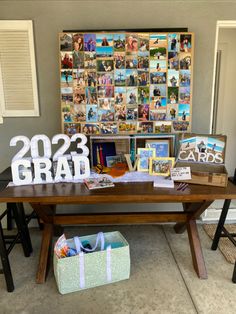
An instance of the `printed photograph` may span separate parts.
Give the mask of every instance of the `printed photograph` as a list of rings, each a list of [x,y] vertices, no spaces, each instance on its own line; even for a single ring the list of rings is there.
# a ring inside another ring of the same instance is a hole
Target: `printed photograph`
[[[159,96],[166,97],[166,85],[161,84],[159,85],[151,85],[150,88],[150,97],[152,97],[150,98]]]
[[[168,69],[177,70],[179,70],[179,54],[176,52],[169,52],[168,55]]]
[[[137,69],[138,65],[138,55],[135,53],[127,53],[126,56],[126,69]]]
[[[65,106],[72,105],[73,103],[73,94],[62,94],[61,97],[61,103],[62,107]]]
[[[83,34],[75,33],[74,33],[72,37],[73,43],[73,49],[77,51],[83,51],[84,49],[84,41]]]
[[[114,65],[115,69],[125,69],[125,64],[126,66],[125,59],[125,52],[115,52],[114,55]]]
[[[112,168],[110,167],[114,167],[117,163],[121,163],[123,160],[121,155],[117,155],[115,156],[106,156],[106,161],[107,167]]]
[[[86,105],[86,121],[89,122],[97,122],[97,105]]]
[[[179,99],[181,103],[190,103],[190,88],[189,86],[187,87],[180,87],[179,90]]]
[[[153,122],[138,122],[137,131],[137,133],[153,133]]]
[[[125,51],[125,48],[126,38],[125,34],[116,33],[118,34],[114,34],[113,41],[114,39],[114,50],[117,51]]]
[[[191,78],[191,74],[190,70],[180,70],[179,79],[179,86],[184,87],[190,86]]]
[[[148,104],[149,102],[149,87],[138,87],[138,104]]]
[[[138,156],[139,154],[139,159],[137,167],[137,170],[143,172],[148,172],[149,170],[149,162],[150,158],[156,157],[155,156],[155,149],[150,147],[148,148],[138,148],[137,151]]]
[[[115,104],[125,104],[126,102],[126,88],[124,87],[115,87],[114,91],[115,95]]]
[[[150,140],[146,140],[145,145],[146,148],[151,148],[155,150],[155,155],[152,157],[169,157],[170,155],[170,144],[169,140],[154,140],[156,141]]]
[[[75,70],[74,68],[73,73],[73,87],[75,88],[81,86],[81,87],[85,87],[86,84],[85,79],[85,78],[87,74],[86,72],[85,74],[85,70],[81,70],[79,69]]]
[[[150,71],[153,72],[166,72],[166,60],[150,60]]]
[[[101,134],[117,134],[118,132],[118,128],[117,123],[111,123],[113,122],[109,123],[109,122],[107,123],[101,123],[100,126]]]
[[[85,88],[81,87],[77,87],[74,89],[73,102],[76,104],[86,104],[85,95]]]
[[[72,87],[73,81],[73,75],[72,70],[62,70],[61,73],[61,87],[70,87],[68,86]]]
[[[150,107],[149,120],[154,121],[158,121],[159,119],[159,111],[155,109],[151,109]]]
[[[166,110],[167,102],[166,103],[166,98],[164,97],[157,96],[159,97],[153,97],[150,104],[150,109],[155,110],[164,110],[162,109]]]
[[[196,138],[196,142],[195,151],[201,153],[206,153],[207,151],[208,137],[203,137],[197,136]]]
[[[126,119],[127,121],[132,120],[137,120],[138,118],[138,110],[137,105],[127,105],[126,108]]]
[[[64,34],[60,34],[60,50],[63,51],[72,51],[72,36],[71,34],[63,33]]]
[[[114,81],[114,76],[113,72],[107,73],[102,72],[98,72],[97,75],[97,85],[113,85]]]
[[[150,73],[150,83],[153,84],[166,84],[166,72],[153,72],[155,73]]]
[[[178,103],[179,93],[179,88],[177,87],[168,87],[168,103],[170,104],[174,104]]]
[[[125,86],[126,84],[126,70],[115,70],[114,73],[114,77],[115,85],[118,86]]]
[[[159,122],[154,122],[154,133],[171,133],[172,129],[171,128],[172,124],[171,121],[157,121]]]
[[[148,69],[149,67],[149,56],[142,56],[138,55],[138,69]]]
[[[127,104],[137,104],[138,102],[137,103],[138,99],[138,93],[137,88],[133,87],[128,87],[126,90],[126,100]]]
[[[138,50],[138,38],[136,34],[126,34],[126,43],[125,47],[127,52],[137,52]]]
[[[173,70],[169,70],[168,73],[168,86],[173,87],[179,86],[179,71]]]
[[[137,86],[138,73],[137,70],[135,70],[127,69],[126,72],[126,85],[129,86]]]
[[[100,98],[98,99],[99,109],[109,110],[113,110],[114,108],[114,98]]]
[[[86,135],[92,135],[99,134],[99,124],[95,123],[81,123],[81,132]]]
[[[149,164],[149,174],[152,175],[169,176],[170,174],[170,169],[174,167],[174,158],[169,157],[163,158],[165,157],[154,157],[156,158],[151,158]]]
[[[188,104],[179,104],[178,107],[178,120],[181,121],[189,121],[190,119],[190,105]]]
[[[155,116],[155,120],[159,121],[163,121],[166,120],[167,116],[166,110],[160,110],[160,109],[156,112]]]
[[[89,33],[91,34],[84,34],[84,51],[95,51],[96,49],[96,36],[97,35]]]
[[[97,89],[94,87],[89,86],[91,87],[86,87],[85,90],[85,92],[87,104],[97,104]]]
[[[190,123],[187,121],[173,121],[173,131],[176,132],[185,132],[189,131],[189,129]]]
[[[113,34],[106,34],[102,33],[100,34],[96,34],[96,48],[101,47],[108,47],[108,46],[112,47],[113,45]]]
[[[78,121],[75,121],[74,117],[76,116],[73,114],[69,111],[70,112],[63,113],[63,119],[64,123],[69,123],[76,122]]]
[[[150,59],[153,60],[162,60],[166,59],[166,47],[159,47],[157,48],[150,48]]]
[[[98,98],[113,98],[114,96],[114,86],[98,86],[97,90],[98,96]]]
[[[140,33],[138,36],[138,51],[142,52],[146,52],[149,51],[149,34]]]
[[[98,112],[98,120],[102,122],[107,122],[114,121],[114,109],[109,110],[103,109],[99,109]]]
[[[115,105],[115,121],[125,121],[126,119],[126,105]]]
[[[178,104],[168,104],[167,107],[167,120],[176,120],[178,115]]]
[[[191,70],[191,54],[189,53],[180,53],[180,69],[185,70]]]
[[[145,86],[149,85],[149,72],[144,70],[138,70],[138,79],[137,77],[138,82],[138,86]]]
[[[196,137],[189,137],[191,138],[187,138],[179,141],[180,145],[180,151],[192,151],[194,152],[199,150],[196,150]]]
[[[84,55],[84,67],[87,69],[96,69],[96,53],[94,52],[85,52]]]
[[[61,84],[66,86],[65,87],[61,87],[61,94],[72,94],[73,93],[73,89],[72,85],[70,86],[65,85],[67,84]]]
[[[91,87],[95,87],[96,85],[97,76],[95,71],[86,71],[84,72],[85,82],[85,86]]]
[[[216,138],[210,137],[208,137],[207,148],[207,152],[212,154],[219,153],[223,153],[225,148],[225,142],[220,140]]]
[[[73,111],[75,115],[74,118],[75,122],[79,122],[86,121],[86,105],[81,105],[75,104],[73,107]]]
[[[167,35],[165,34],[159,33],[161,34],[150,34],[150,47],[163,47],[167,46]]]
[[[80,133],[80,124],[78,123],[79,124],[73,123],[65,123],[64,126],[64,133],[69,136],[71,136],[77,133]]]
[[[109,72],[113,71],[114,67],[114,65],[113,60],[109,59],[102,59],[97,60],[97,71],[100,72]]]
[[[114,53],[113,48],[112,46],[99,46],[101,47],[96,47],[96,52],[97,58],[105,58],[112,57]]]
[[[61,58],[61,69],[72,69],[73,67],[73,61],[72,52],[60,52]]]
[[[180,46],[179,48],[180,44],[179,35],[177,34],[168,34],[168,50],[171,51],[179,52]]]
[[[130,122],[120,122],[119,125],[119,133],[136,133],[136,122],[132,122],[128,121]]]
[[[73,68],[76,69],[80,69],[84,68],[84,54],[83,52],[74,50],[72,54],[73,60]]]
[[[141,121],[145,121],[149,120],[149,105],[147,104],[143,105],[138,105],[138,120]]]
[[[191,35],[189,34],[181,34],[180,37],[180,51],[183,52],[191,52]]]

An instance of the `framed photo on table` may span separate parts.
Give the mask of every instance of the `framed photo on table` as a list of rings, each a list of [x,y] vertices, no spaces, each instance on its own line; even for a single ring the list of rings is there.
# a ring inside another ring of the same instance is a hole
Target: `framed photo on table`
[[[169,176],[170,174],[170,169],[173,168],[175,160],[175,158],[170,158],[172,157],[164,158],[157,157],[153,158],[150,158],[149,165],[149,173],[150,175]]]
[[[170,157],[170,142],[167,138],[166,140],[146,140],[145,143],[146,148],[154,148],[155,150],[155,157]]]
[[[155,149],[153,148],[138,148],[138,155],[140,156],[139,158],[138,165],[137,167],[138,171],[144,172],[148,172],[149,170],[149,162],[150,158],[154,158],[155,156]]]

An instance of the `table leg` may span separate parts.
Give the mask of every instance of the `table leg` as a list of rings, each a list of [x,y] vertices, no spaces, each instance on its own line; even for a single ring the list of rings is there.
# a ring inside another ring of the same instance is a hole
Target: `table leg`
[[[228,212],[231,201],[230,199],[226,199],[224,203],[220,218],[218,223],[217,227],[212,244],[211,248],[212,250],[216,250],[217,249],[220,238],[221,237],[222,229],[224,225]]]
[[[29,257],[33,250],[30,236],[27,223],[26,220],[23,204],[21,203],[13,203],[15,204],[11,204],[11,208],[13,211],[13,212],[15,219],[16,224],[19,232],[20,232],[20,236],[22,244],[23,249],[24,251],[24,255],[27,257]]]
[[[207,279],[207,273],[206,269],[203,255],[199,236],[197,228],[197,225],[195,220],[189,220],[187,223],[187,229],[190,246],[194,268],[197,274],[200,279]]]
[[[3,233],[1,221],[0,222],[0,255],[2,263],[3,273],[5,278],[7,289],[8,292],[12,292],[14,289],[13,277],[12,276],[11,269],[8,257],[7,249],[6,248],[5,241]]]
[[[45,223],[44,226],[42,237],[40,254],[39,261],[38,269],[36,277],[36,282],[40,284],[44,283],[46,280],[46,275],[47,271],[48,261],[50,259],[51,245],[53,233],[53,224],[49,224]]]
[[[49,268],[49,262],[51,254],[51,246],[53,234],[54,225],[53,220],[56,210],[56,206],[54,205],[42,205],[37,203],[31,203],[32,208],[33,208],[39,217],[43,222],[44,224],[44,228],[42,234],[41,247],[39,259],[39,263],[36,278],[36,282],[40,284],[45,282],[46,280],[47,271]]]
[[[211,205],[213,201],[202,201],[204,202],[192,203],[183,203],[183,206],[184,212],[188,213],[189,217],[188,216],[188,220],[195,220]],[[186,222],[182,223],[183,222],[175,224],[174,229],[176,233],[183,233],[186,229],[187,227]]]

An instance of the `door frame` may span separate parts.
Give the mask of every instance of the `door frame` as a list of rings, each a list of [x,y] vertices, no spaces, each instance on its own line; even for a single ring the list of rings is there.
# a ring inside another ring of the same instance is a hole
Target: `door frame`
[[[213,129],[214,113],[214,103],[215,91],[216,75],[216,71],[217,55],[218,41],[219,33],[219,29],[222,28],[236,28],[236,20],[218,20],[216,24],[215,46],[214,51],[214,59],[213,72],[212,96],[211,103],[210,118],[209,133],[211,134]]]

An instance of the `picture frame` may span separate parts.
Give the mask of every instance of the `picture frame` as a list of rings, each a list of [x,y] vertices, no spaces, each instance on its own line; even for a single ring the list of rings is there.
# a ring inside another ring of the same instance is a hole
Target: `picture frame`
[[[98,134],[103,135],[107,133],[120,135],[131,134],[150,134],[191,132],[192,112],[193,61],[194,39],[194,34],[186,29],[167,30],[150,29],[134,30],[116,30],[66,31],[59,33],[61,110],[65,110],[65,99],[70,99],[70,111],[76,114],[72,117],[68,114],[62,116],[62,128],[65,133],[65,123],[79,123],[81,132],[87,135],[96,134],[87,131],[83,123],[90,124],[94,122],[97,126]],[[113,123],[112,130],[104,125],[106,123]],[[83,106],[82,111],[77,107]]]
[[[155,148],[138,148],[138,150],[137,152],[139,156],[139,162],[138,160],[137,170],[141,172],[148,172],[149,170],[149,162],[150,158],[154,158],[155,156]]]
[[[159,157],[154,157],[156,158],[150,158],[149,163],[149,173],[150,175],[163,176],[169,176],[170,174],[170,169],[174,167],[175,159],[176,158],[170,157],[163,158]]]
[[[145,147],[148,148],[154,148],[155,150],[155,157],[170,157],[170,140],[166,139],[168,140],[146,140],[145,143]]]

